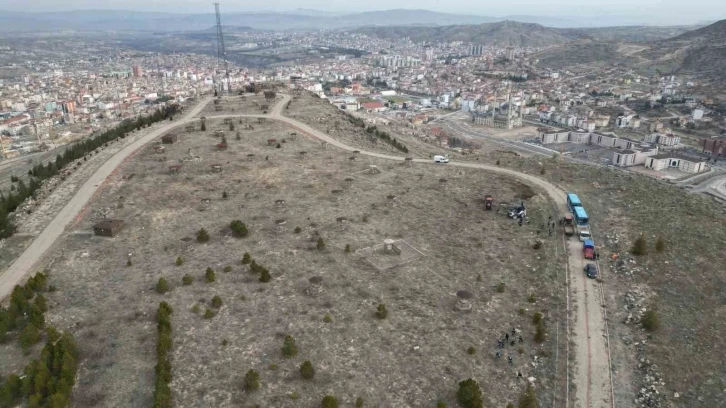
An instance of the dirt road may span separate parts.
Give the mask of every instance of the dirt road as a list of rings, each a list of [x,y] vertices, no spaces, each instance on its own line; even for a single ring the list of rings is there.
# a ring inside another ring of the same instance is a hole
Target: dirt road
[[[210,102],[211,96],[201,101],[182,118],[154,131],[144,136],[120,151],[98,169],[84,184],[42,232],[8,268],[0,274],[0,300],[6,298],[11,292],[14,286],[18,284],[25,278],[27,274],[33,271],[34,265],[63,233],[66,227],[70,224],[86,205],[102,183],[127,157],[151,141],[170,130],[195,120],[195,116]]]
[[[572,381],[576,387],[575,407],[614,407],[606,321],[601,284],[584,276],[580,242],[573,239],[566,242],[566,249],[569,254],[569,262],[563,273],[569,288],[568,311],[574,313],[573,338],[576,348]],[[8,295],[15,284],[19,283],[83,208],[101,184],[123,160],[139,148],[170,129],[198,119],[194,118],[208,102],[208,98],[179,120],[144,137],[120,152],[102,166],[83,186],[71,200],[27,249],[0,277],[0,300]],[[394,161],[403,161],[405,157],[365,151],[347,145],[305,124],[281,115],[281,111],[290,98],[287,94],[282,96],[269,115],[226,115],[208,116],[208,118],[234,118],[245,117],[252,118],[265,117],[285,123],[303,133],[346,151],[359,151],[363,155]],[[537,177],[501,167],[475,163],[453,162],[447,165],[490,171],[510,176],[544,189],[557,204],[561,214],[566,214],[566,192],[554,185]],[[414,159],[415,163],[434,165],[432,159]],[[565,400],[570,401],[569,391],[566,391]]]
[[[568,299],[568,308],[574,313],[573,322],[574,341],[576,348],[574,375],[573,381],[575,385],[575,406],[593,408],[614,407],[607,325],[607,319],[603,293],[603,285],[597,281],[586,278],[583,271],[585,263],[582,253],[582,244],[573,237],[566,242],[569,259],[566,278],[569,286],[571,299]],[[485,170],[507,175],[544,189],[557,204],[561,215],[568,213],[566,202],[566,192],[557,186],[537,177],[500,167],[474,163],[452,162],[447,165]],[[274,119],[285,123],[298,130],[336,147],[349,151],[359,150],[343,143],[311,127],[281,115],[282,108],[290,98],[286,94],[283,101],[277,104],[270,116]],[[359,154],[395,161],[404,161],[404,157],[360,150]],[[414,163],[435,164],[431,159],[414,159]],[[260,115],[249,115],[253,117]]]

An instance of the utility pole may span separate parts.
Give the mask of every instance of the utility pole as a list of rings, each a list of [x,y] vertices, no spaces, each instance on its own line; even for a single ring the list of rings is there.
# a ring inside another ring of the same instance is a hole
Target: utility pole
[[[216,17],[217,46],[217,63],[219,68],[221,62],[224,62],[225,75],[227,84],[227,89],[231,94],[231,84],[229,76],[229,71],[225,48],[221,21],[221,17],[219,7],[219,2],[214,2]],[[223,91],[224,85],[223,82],[221,87],[220,92]]]

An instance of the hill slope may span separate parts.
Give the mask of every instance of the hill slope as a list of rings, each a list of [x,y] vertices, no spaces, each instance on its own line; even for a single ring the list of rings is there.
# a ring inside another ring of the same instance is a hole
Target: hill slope
[[[559,30],[542,26],[538,24],[504,21],[502,22],[490,23],[475,25],[457,25],[437,27],[365,27],[355,31],[374,37],[391,39],[395,38],[410,37],[414,42],[428,41],[441,42],[460,41],[489,46],[543,47],[570,42],[570,38],[562,34]]]
[[[648,62],[639,64],[640,66],[667,73],[694,74],[710,76],[726,76],[726,20],[722,20],[708,26],[684,33],[675,37],[654,43],[650,49],[641,52],[635,55]]]

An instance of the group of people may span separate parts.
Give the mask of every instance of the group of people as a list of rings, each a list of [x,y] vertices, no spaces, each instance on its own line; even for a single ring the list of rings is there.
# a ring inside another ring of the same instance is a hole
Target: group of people
[[[523,343],[523,339],[521,335],[517,335],[517,330],[512,327],[511,334],[507,331],[501,339],[497,339],[498,349],[505,349],[508,342],[512,347],[519,343]],[[501,358],[503,354],[502,352],[498,350],[495,355],[497,359]],[[513,363],[513,357],[508,355],[507,360],[510,365],[514,364]]]

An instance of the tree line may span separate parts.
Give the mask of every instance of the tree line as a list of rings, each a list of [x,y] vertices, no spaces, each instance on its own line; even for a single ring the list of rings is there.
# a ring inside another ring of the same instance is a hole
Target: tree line
[[[22,376],[12,374],[0,380],[0,408],[17,407],[23,399],[27,399],[27,407],[37,408],[41,407],[60,408],[68,406],[70,402],[71,391],[75,381],[77,366],[78,352],[73,336],[69,333],[61,333],[52,327],[46,327],[46,343],[41,352],[39,359],[34,359],[24,368]],[[41,340],[41,330],[45,325],[44,313],[47,309],[46,300],[42,293],[46,289],[47,277],[44,273],[38,273],[23,286],[16,286],[13,291],[7,308],[0,308],[0,343],[7,342],[13,333],[19,333],[17,337],[24,352],[29,353],[32,346]],[[51,291],[55,288],[51,285],[47,290]]]
[[[57,155],[54,161],[50,161],[44,166],[41,162],[28,171],[29,179],[27,184],[22,180],[15,178],[17,185],[6,195],[0,192],[0,239],[7,238],[13,235],[16,230],[15,225],[8,219],[8,215],[13,212],[29,197],[35,197],[35,193],[41,186],[43,181],[57,175],[66,166],[86,156],[89,153],[117,139],[125,137],[127,133],[147,127],[154,123],[167,119],[171,119],[179,110],[179,105],[174,104],[156,110],[153,114],[133,120],[125,120],[117,126],[94,137],[91,137],[67,147],[65,151]]]

